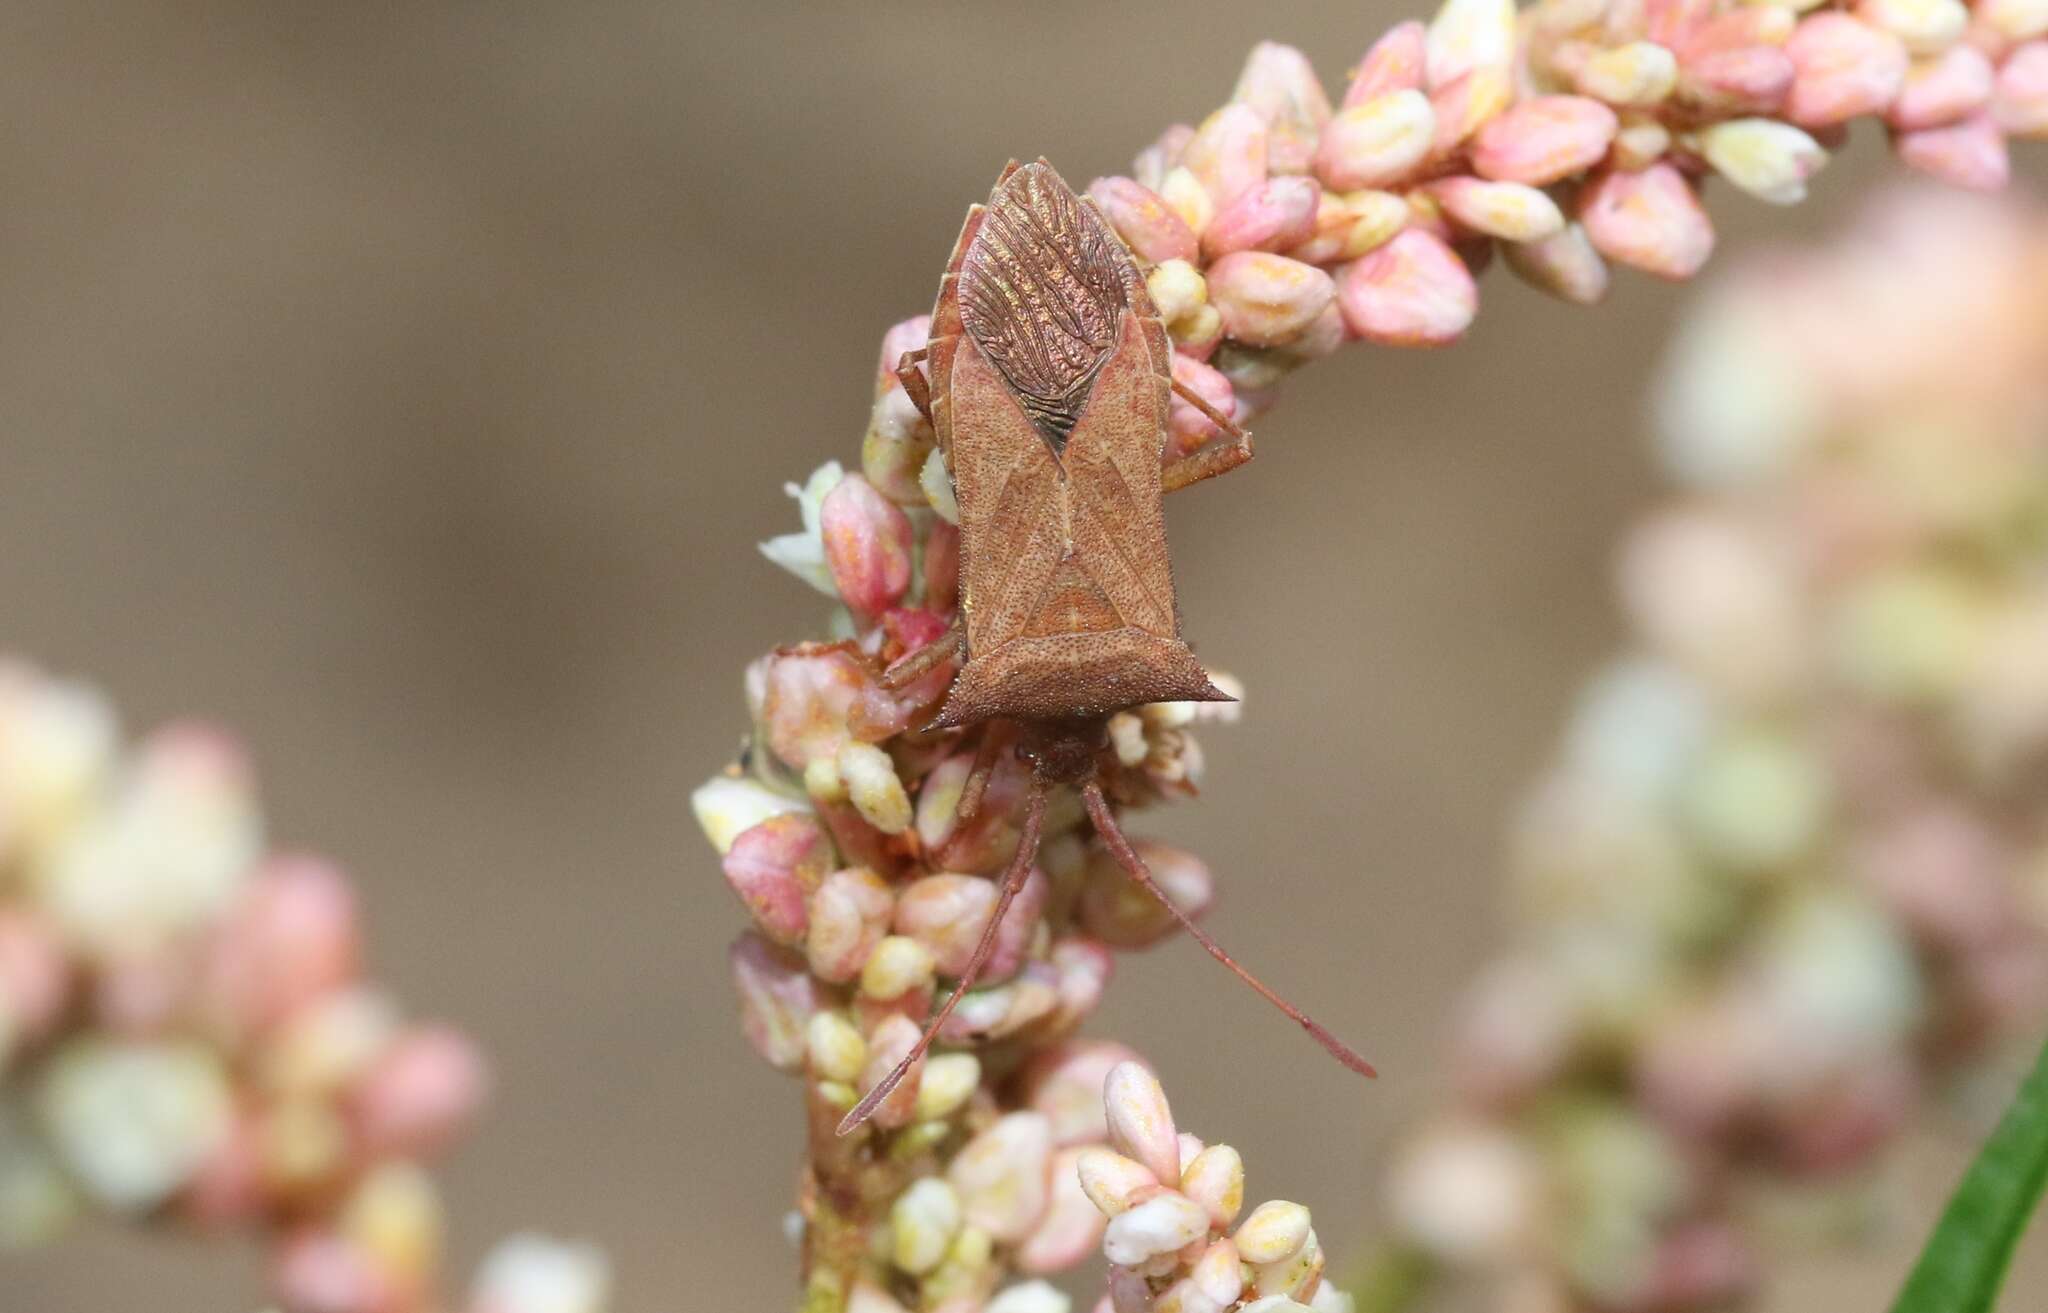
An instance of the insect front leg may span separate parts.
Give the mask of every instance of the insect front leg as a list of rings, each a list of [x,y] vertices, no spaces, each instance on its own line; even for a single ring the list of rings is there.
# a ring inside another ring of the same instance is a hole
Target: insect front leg
[[[919,348],[902,353],[895,371],[895,376],[920,413],[929,422],[933,419],[929,386],[922,372],[917,367],[929,354],[929,348]]]
[[[936,639],[901,658],[885,670],[881,677],[882,687],[894,691],[913,683],[949,658],[958,654],[964,628],[962,618],[957,613],[948,629]]]
[[[1173,391],[1221,429],[1229,441],[1223,444],[1213,445],[1167,463],[1162,469],[1162,491],[1169,493],[1230,471],[1252,459],[1254,452],[1252,435],[1216,409],[1191,389],[1176,379],[1172,381]]]

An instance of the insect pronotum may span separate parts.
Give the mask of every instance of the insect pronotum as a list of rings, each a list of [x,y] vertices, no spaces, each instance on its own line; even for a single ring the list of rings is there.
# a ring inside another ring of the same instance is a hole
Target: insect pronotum
[[[897,377],[932,423],[960,505],[962,588],[957,630],[892,666],[885,681],[900,687],[964,648],[966,658],[932,727],[964,727],[1001,719],[1018,723],[1017,752],[1033,766],[1021,837],[975,954],[911,1053],[844,1117],[842,1135],[864,1122],[916,1064],[986,963],[1004,915],[1033,867],[1049,788],[1077,785],[1097,834],[1126,873],[1162,904],[1205,949],[1356,1072],[1373,1075],[1370,1065],[1308,1016],[1246,971],[1167,897],[1118,827],[1095,773],[1111,714],[1150,702],[1226,700],[1180,637],[1161,509],[1161,495],[1235,468],[1253,455],[1249,434],[1171,378],[1168,336],[1133,258],[1100,214],[1042,160],[1003,171],[986,206],[971,207],[941,283],[926,349],[905,353]],[[1229,439],[1161,465],[1172,392],[1198,407]],[[999,739],[987,734],[958,810],[963,818],[976,812]]]

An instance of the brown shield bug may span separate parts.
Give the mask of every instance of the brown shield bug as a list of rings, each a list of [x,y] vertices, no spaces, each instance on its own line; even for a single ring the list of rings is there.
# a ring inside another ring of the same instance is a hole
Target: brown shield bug
[[[971,208],[941,283],[926,349],[906,354],[896,373],[933,426],[959,502],[962,586],[955,631],[893,666],[886,681],[900,687],[964,648],[965,658],[933,727],[963,727],[1000,719],[1019,724],[1016,749],[1033,767],[1021,838],[974,956],[912,1052],[844,1117],[842,1135],[864,1122],[917,1062],[984,966],[1005,914],[1035,861],[1049,787],[1077,786],[1096,832],[1124,871],[1166,907],[1207,951],[1355,1071],[1371,1076],[1371,1066],[1312,1019],[1246,971],[1168,899],[1119,828],[1095,773],[1112,713],[1148,702],[1226,700],[1180,637],[1161,506],[1163,494],[1235,468],[1253,455],[1249,434],[1171,378],[1169,340],[1134,259],[1103,217],[1043,160],[1006,168],[986,205]],[[1177,390],[1230,439],[1162,465],[1171,394]],[[963,817],[977,810],[998,739],[988,736],[958,810]]]

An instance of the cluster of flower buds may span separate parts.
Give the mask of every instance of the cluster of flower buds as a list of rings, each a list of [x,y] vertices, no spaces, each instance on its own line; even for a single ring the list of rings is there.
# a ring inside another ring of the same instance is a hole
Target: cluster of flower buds
[[[837,1122],[911,1051],[926,1019],[965,968],[996,909],[999,877],[1017,851],[1029,778],[1006,725],[924,732],[955,668],[950,660],[907,688],[890,690],[879,679],[884,666],[945,632],[957,603],[957,529],[914,480],[885,485],[830,463],[797,489],[804,530],[764,544],[766,554],[840,602],[831,624],[842,639],[777,649],[750,667],[745,684],[753,728],[742,762],[697,791],[694,808],[751,923],[730,953],[745,1035],[764,1060],[805,1080],[811,1157],[802,1195],[809,1309],[869,1313],[944,1307],[949,1313],[1065,1313],[1066,1298],[1038,1279],[1005,1287],[1011,1276],[1040,1277],[1078,1264],[1096,1248],[1104,1222],[1078,1187],[1077,1155],[1107,1139],[1099,1098],[1106,1073],[1134,1056],[1118,1044],[1073,1037],[1108,985],[1114,950],[1146,947],[1174,930],[1169,914],[1136,888],[1095,840],[1075,798],[1057,795],[1048,808],[1038,860],[996,931],[992,958],[927,1055],[862,1128],[840,1139]],[[1162,703],[1114,717],[1102,771],[1106,792],[1126,806],[1194,792],[1202,764],[1190,727],[1219,708]],[[1199,916],[1213,897],[1209,870],[1192,854],[1144,839],[1136,847],[1181,908]],[[899,432],[869,439],[929,444],[929,429],[910,409]],[[886,366],[923,330],[921,321],[891,331],[883,353]],[[882,414],[902,391],[886,367],[878,375]]]
[[[1240,421],[1260,411],[1285,373],[1354,339],[1392,346],[1441,346],[1461,337],[1478,312],[1477,276],[1497,252],[1519,277],[1570,302],[1599,301],[1614,263],[1668,279],[1689,279],[1709,257],[1715,233],[1699,194],[1712,174],[1767,203],[1795,203],[1855,119],[1882,120],[1906,163],[1966,188],[1998,188],[2008,176],[2007,137],[2048,137],[2048,5],[2039,0],[1791,0],[1544,0],[1518,12],[1513,0],[1447,0],[1432,21],[1401,23],[1370,48],[1334,107],[1302,52],[1269,42],[1253,50],[1230,101],[1196,127],[1176,125],[1137,157],[1131,176],[1097,178],[1088,192],[1149,271],[1148,287],[1171,330],[1179,380]],[[1209,435],[1199,411],[1176,402],[1176,437],[1195,446]]]
[[[250,767],[236,743],[211,728],[174,724],[124,752],[112,711],[96,693],[15,663],[0,663],[0,1248],[46,1243],[84,1212],[259,1235],[274,1245],[275,1296],[286,1313],[423,1313],[438,1309],[442,1218],[436,1191],[421,1166],[458,1135],[484,1096],[484,1065],[467,1038],[445,1027],[404,1021],[392,999],[364,977],[356,896],[342,871],[318,857],[266,853]],[[486,1266],[471,1313],[598,1313],[606,1280],[595,1257],[523,1239]]]
[[[1109,1263],[1108,1288],[1095,1313],[1351,1313],[1352,1301],[1323,1280],[1325,1258],[1305,1206],[1280,1199],[1263,1203],[1241,1219],[1246,1175],[1240,1154],[1228,1144],[1208,1145],[1177,1129],[1161,1085],[1146,1067],[1125,1061],[1110,1069],[1102,1090],[1109,1146],[1084,1149],[1077,1158],[1079,1188],[1107,1220],[1101,1243]]]
[[[2037,1032],[2048,990],[2048,443],[2048,223],[1953,193],[1893,198],[1835,249],[1761,260],[1693,320],[1664,390],[1664,455],[1681,491],[1636,528],[1619,564],[1633,647],[1594,681],[1519,822],[1511,862],[1515,928],[1466,1009],[1458,1055],[1459,1109],[1418,1132],[1388,1177],[1393,1216],[1409,1241],[1443,1263],[1493,1272],[1503,1310],[1688,1310],[1723,1306],[1760,1280],[1764,1238],[1870,1216],[1872,1168],[1933,1097],[1986,1086],[2003,1047]]]

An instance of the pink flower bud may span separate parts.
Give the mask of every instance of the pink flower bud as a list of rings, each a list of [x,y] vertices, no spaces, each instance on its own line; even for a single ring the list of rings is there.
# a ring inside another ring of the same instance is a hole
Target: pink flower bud
[[[1391,91],[1374,99],[1345,107],[1324,130],[1315,161],[1316,174],[1334,190],[1386,187],[1409,176],[1428,157],[1436,136],[1436,115],[1427,95],[1416,89]]]
[[[1183,219],[1152,190],[1127,177],[1111,176],[1096,179],[1087,190],[1110,224],[1140,260],[1153,265],[1172,259],[1195,260],[1198,248],[1196,236]]]
[[[867,1055],[858,1088],[863,1095],[873,1090],[914,1050],[922,1031],[919,1023],[899,1014],[890,1014],[879,1021],[869,1037]],[[927,1059],[921,1057],[873,1113],[872,1123],[882,1129],[900,1129],[914,1118],[918,1091]]]
[[[1207,1230],[1207,1215],[1200,1206],[1175,1192],[1165,1191],[1146,1200],[1110,1219],[1104,1234],[1103,1251],[1112,1263],[1123,1265],[1141,1264],[1154,1257],[1171,1254],[1203,1238]]]
[[[1514,0],[1444,0],[1428,27],[1426,41],[1426,80],[1432,88],[1442,88],[1474,69],[1508,69],[1514,61],[1516,34],[1516,8]]]
[[[1410,217],[1409,206],[1402,197],[1385,191],[1361,190],[1341,195],[1325,191],[1319,202],[1314,236],[1288,254],[1308,264],[1325,265],[1354,260],[1388,241],[1406,225]]]
[[[811,970],[821,979],[831,983],[846,983],[858,976],[869,955],[887,932],[895,899],[888,885],[872,871],[856,868],[831,873],[819,885],[809,904],[810,925],[805,948]]]
[[[1899,94],[1886,115],[1886,122],[1896,130],[1909,131],[1945,126],[1977,113],[1994,97],[1994,71],[1990,60],[1973,46],[1960,43],[1939,56],[1913,64]]]
[[[1595,304],[1605,296],[1610,281],[1607,264],[1592,245],[1581,225],[1574,223],[1552,237],[1537,242],[1509,244],[1502,249],[1505,261],[1510,269],[1529,284],[1571,303],[1583,305]]]
[[[1678,78],[1678,63],[1670,49],[1652,42],[1639,41],[1593,53],[1573,71],[1574,84],[1580,93],[1614,106],[1648,107],[1661,103],[1675,90]]]
[[[1347,109],[1372,101],[1396,91],[1423,89],[1428,29],[1419,21],[1409,20],[1391,29],[1374,44],[1356,70],[1341,107]]]
[[[9,1021],[25,1039],[41,1038],[58,1021],[70,994],[72,982],[63,948],[45,922],[22,911],[0,908],[0,999],[4,999]]]
[[[1759,44],[1729,49],[1714,50],[1689,57],[1681,63],[1679,93],[1686,102],[1713,113],[1725,115],[1777,113],[1790,93],[1798,72],[1790,56],[1777,46]]]
[[[1734,7],[1709,18],[1690,29],[1675,44],[1676,51],[1683,61],[1694,61],[1710,55],[1762,46],[1774,47],[1785,45],[1796,27],[1797,17],[1789,7],[1773,4]]]
[[[1125,1155],[1144,1165],[1162,1183],[1177,1183],[1180,1175],[1180,1156],[1176,1130],[1163,1089],[1154,1075],[1139,1062],[1125,1061],[1112,1068],[1105,1079],[1103,1098],[1110,1143]]]
[[[288,1237],[280,1248],[272,1281],[280,1304],[296,1313],[407,1313],[398,1287],[389,1275],[379,1271],[368,1253],[331,1232],[306,1230]]]
[[[123,956],[102,963],[91,985],[90,1000],[94,1016],[103,1026],[130,1035],[152,1035],[170,1028],[192,1001],[195,982],[192,963],[186,956],[164,949]]]
[[[1193,138],[1195,129],[1187,124],[1175,124],[1168,127],[1153,144],[1140,151],[1133,161],[1132,177],[1141,185],[1155,192],[1159,190],[1166,174],[1179,165],[1188,142]]]
[[[1233,387],[1225,376],[1207,364],[1176,354],[1171,365],[1173,378],[1203,399],[1220,414],[1232,416],[1235,403]],[[1168,454],[1187,454],[1206,444],[1219,430],[1207,416],[1176,394],[1170,402],[1169,429],[1172,439],[1168,446]]]
[[[1242,1261],[1233,1240],[1227,1237],[1214,1240],[1194,1263],[1189,1279],[1196,1289],[1221,1308],[1230,1308],[1242,1295],[1244,1282]]]
[[[1999,70],[1995,89],[1994,114],[1997,125],[2010,136],[2029,138],[2048,138],[2048,40],[2035,40],[2021,46],[2008,55]]]
[[[941,1041],[953,1045],[976,1045],[1010,1036],[1052,1014],[1058,1006],[1057,996],[1042,964],[1034,963],[1006,984],[978,989],[965,996],[938,1033]]]
[[[908,1313],[904,1306],[892,1296],[863,1278],[856,1282],[845,1305],[845,1313]],[[472,1313],[494,1313],[494,1311],[472,1310]]]
[[[1972,7],[1973,27],[1972,38],[1993,50],[2012,44],[2023,43],[2048,36],[2048,7],[2035,0],[1976,0]]]
[[[1431,160],[1445,160],[1457,152],[1484,125],[1506,110],[1512,100],[1513,87],[1509,74],[1504,67],[1486,66],[1470,70],[1431,92],[1430,98],[1435,126],[1429,153]]]
[[[1289,258],[1265,252],[1241,251],[1224,257],[1208,271],[1209,300],[1219,311],[1227,336],[1251,346],[1279,346],[1300,335],[1314,322],[1334,296],[1334,284],[1326,272]]]
[[[1146,947],[1174,933],[1178,926],[1170,912],[1127,876],[1105,850],[1092,850],[1076,914],[1079,924],[1090,934],[1115,947],[1129,949]],[[1199,918],[1214,901],[1214,880],[1207,866],[1192,853],[1152,840],[1139,839],[1133,845],[1175,904],[1192,917]]]
[[[1796,76],[1785,106],[1787,117],[1804,127],[1824,127],[1884,111],[1899,94],[1904,85],[1910,58],[1902,41],[1896,36],[1843,13],[1829,11],[1811,15],[1801,22],[1784,48],[1794,65]]]
[[[1852,853],[1851,872],[1874,890],[1922,943],[1933,945],[1945,955],[1992,949],[2019,915],[2005,877],[2010,856],[1986,822],[1959,806],[1925,806],[1886,821]]]
[[[1605,155],[1619,126],[1615,112],[1600,102],[1577,96],[1542,96],[1523,102],[1487,124],[1479,133],[1472,152],[1474,170],[1485,178],[1543,186],[1588,169]]]
[[[1021,808],[1030,783],[1030,770],[1011,752],[1002,752],[988,781],[979,811],[964,825],[958,821],[957,811],[975,754],[971,750],[947,759],[927,775],[920,786],[914,826],[927,853],[943,854],[945,866],[959,872],[993,873],[1004,868],[1014,853],[1021,834]]]
[[[467,1037],[447,1027],[420,1026],[401,1034],[372,1065],[350,1096],[351,1117],[359,1146],[371,1157],[418,1158],[438,1153],[462,1131],[484,1101],[487,1078],[481,1053]]]
[[[1280,1262],[1300,1252],[1308,1242],[1312,1233],[1310,1211],[1304,1205],[1282,1200],[1273,1200],[1259,1205],[1238,1228],[1233,1237],[1242,1261],[1256,1266]]]
[[[1750,1300],[1760,1283],[1760,1261],[1749,1240],[1728,1223],[1712,1221],[1682,1223],[1659,1240],[1643,1305],[1655,1308],[1736,1307]]]
[[[1234,203],[1220,210],[1201,236],[1202,253],[1211,261],[1235,251],[1280,251],[1299,244],[1313,235],[1321,191],[1314,179],[1295,176],[1274,177],[1242,194]]]
[[[1032,1056],[1019,1079],[1023,1104],[1047,1117],[1057,1144],[1063,1146],[1102,1141],[1109,1135],[1102,1097],[1109,1072],[1120,1064],[1139,1061],[1135,1052],[1120,1043],[1096,1039],[1065,1040]]]
[[[1114,969],[1114,956],[1106,946],[1092,939],[1070,936],[1055,942],[1050,953],[1051,964],[1056,974],[1055,986],[1058,1004],[1058,1018],[1054,1024],[1054,1033],[1064,1033],[1078,1027],[1099,1006]]]
[[[1142,1275],[1130,1269],[1112,1265],[1107,1274],[1107,1293],[1095,1313],[1154,1313],[1154,1303],[1150,1286]]]
[[[1477,289],[1469,270],[1445,242],[1426,232],[1413,228],[1343,269],[1338,301],[1346,326],[1358,337],[1389,346],[1440,346],[1456,340],[1471,323],[1477,311]]]
[[[900,386],[880,393],[871,409],[869,424],[862,441],[861,462],[863,476],[890,501],[899,505],[919,507],[929,504],[929,498],[921,483],[922,471],[935,445],[935,431],[920,412],[907,393]],[[824,548],[822,535],[816,545],[822,561]],[[830,561],[824,561],[828,577]]]
[[[1308,59],[1294,47],[1264,40],[1252,48],[1231,98],[1257,111],[1268,127],[1268,165],[1273,173],[1296,174],[1306,171],[1314,154],[1319,133],[1331,116],[1331,104]]]
[[[1229,1226],[1243,1205],[1244,1167],[1238,1151],[1224,1143],[1200,1149],[1183,1169],[1179,1182],[1179,1189],[1208,1212],[1212,1225],[1220,1229]]]
[[[740,1002],[742,1028],[748,1041],[767,1062],[780,1070],[793,1071],[801,1068],[806,1049],[806,1027],[819,1006],[817,985],[799,958],[750,931],[736,939],[729,953],[729,965]]]
[[[354,892],[338,867],[314,857],[286,856],[267,861],[211,945],[205,968],[208,1003],[238,1032],[265,1028],[354,977],[358,969],[361,935]]]
[[[1142,1164],[1106,1147],[1088,1146],[1075,1151],[1076,1174],[1081,1191],[1102,1214],[1112,1217],[1161,1192],[1162,1187],[1155,1176]]]
[[[793,812],[770,817],[740,834],[722,860],[725,877],[754,917],[757,927],[777,944],[794,945],[802,941],[809,924],[805,900],[833,866],[832,846],[822,826],[809,813]]]
[[[770,654],[759,666],[762,687],[761,718],[772,751],[787,764],[801,769],[815,759],[835,759],[840,748],[854,737],[850,722],[855,710],[879,692],[863,662],[840,645],[808,644]]]
[[[827,562],[840,594],[856,612],[871,616],[897,603],[910,584],[912,528],[905,512],[860,475],[847,475],[825,498],[821,506],[820,521]]]
[[[967,967],[992,914],[999,894],[995,881],[972,875],[936,874],[913,882],[900,896],[893,920],[897,933],[911,937],[930,949],[939,974],[958,978]],[[1043,873],[1034,869],[1006,912],[982,977],[983,983],[996,983],[1014,975],[1021,965],[1049,888]]]
[[[1714,247],[1714,229],[1691,186],[1678,170],[1667,163],[1639,172],[1606,172],[1581,195],[1579,217],[1594,248],[1608,259],[1627,264],[1663,279],[1681,280],[1691,277],[1705,262]]]
[[[266,1203],[256,1130],[246,1110],[237,1110],[228,1128],[199,1167],[181,1198],[182,1212],[202,1227],[220,1229],[247,1224],[259,1216]]]
[[[1969,10],[1961,0],[1859,0],[1854,9],[1858,17],[1873,26],[1897,35],[1914,55],[1935,56],[1951,48],[1965,35],[1970,19]]]
[[[1049,1197],[1049,1175],[1053,1146],[1046,1119],[1034,1113],[1017,1111],[1001,1118],[964,1145],[947,1170],[947,1177],[960,1196],[967,1224],[983,1229],[999,1243],[1014,1244],[1028,1237],[1044,1215]]]
[[[1888,1055],[1840,1076],[1789,1106],[1778,1110],[1775,1149],[1794,1173],[1816,1176],[1837,1173],[1864,1162],[1880,1147],[1897,1135],[1913,1114],[1922,1097],[1917,1070],[1901,1055]]]
[[[1430,190],[1447,214],[1466,229],[1513,243],[1539,241],[1563,231],[1565,217],[1546,193],[1520,183],[1485,181],[1469,177],[1450,177],[1431,185]]]
[[[1183,152],[1181,161],[1207,193],[1216,210],[1223,210],[1267,178],[1267,124],[1258,112],[1246,105],[1230,104],[1212,113],[1198,128]]]
[[[1085,1260],[1100,1242],[1108,1218],[1095,1205],[1080,1183],[1077,1160],[1085,1150],[1068,1148],[1054,1153],[1050,1170],[1049,1199],[1042,1217],[1015,1254],[1019,1268],[1027,1274],[1048,1274],[1066,1270]]]
[[[1900,134],[1894,144],[1899,157],[1908,165],[1953,186],[1987,192],[2002,190],[2010,180],[2010,163],[2005,137],[1989,113],[1981,113],[1954,125]]]

